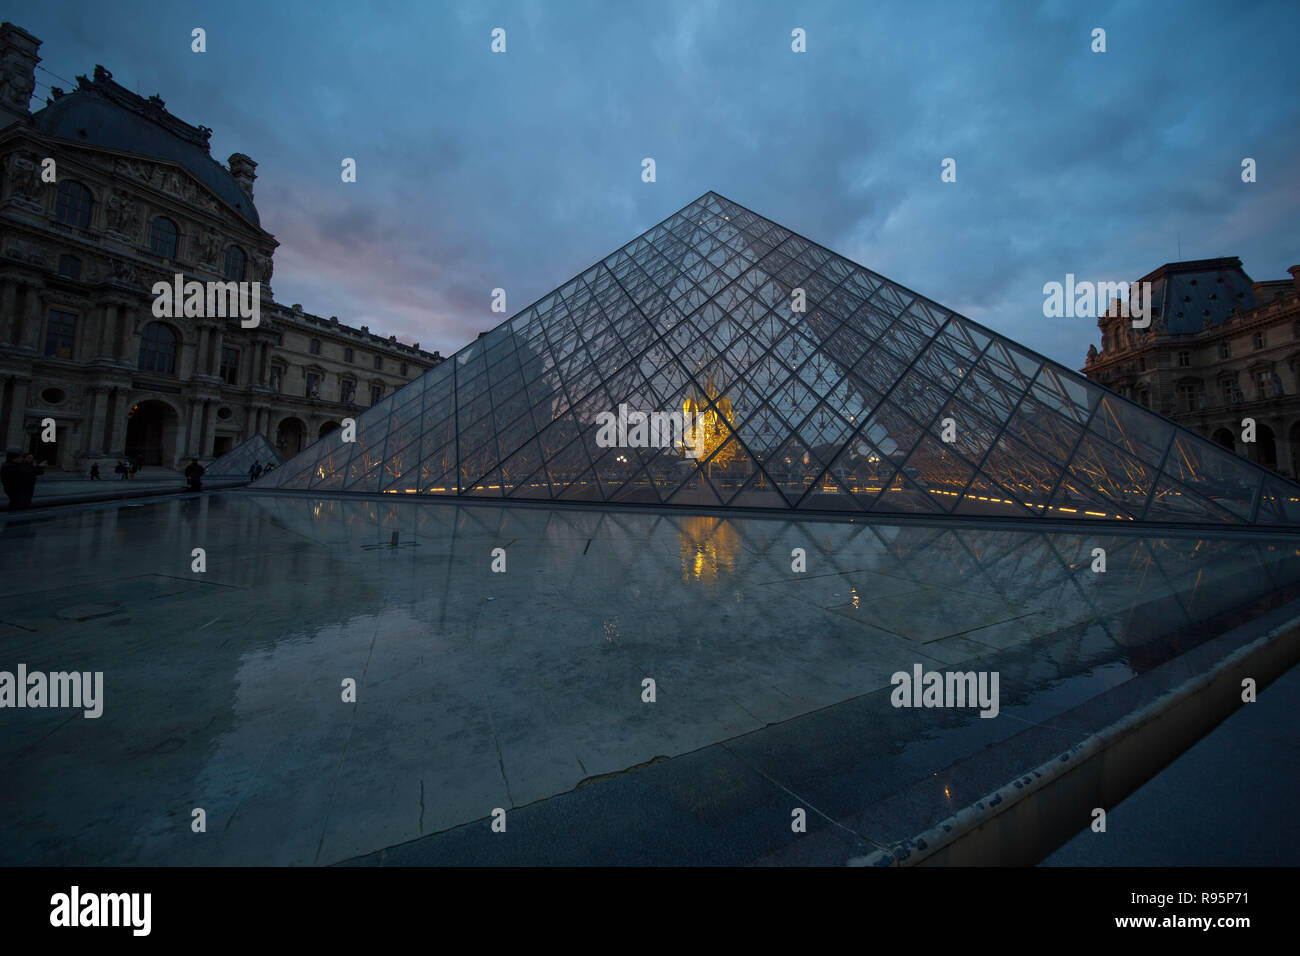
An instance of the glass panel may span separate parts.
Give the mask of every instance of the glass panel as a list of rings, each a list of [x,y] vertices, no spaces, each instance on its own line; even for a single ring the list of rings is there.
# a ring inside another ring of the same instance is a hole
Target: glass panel
[[[1164,466],[1164,473],[1199,493],[1244,521],[1249,521],[1260,481],[1260,473],[1256,468],[1225,449],[1191,434],[1180,434],[1175,437]]]
[[[1231,513],[1210,502],[1186,487],[1164,476],[1156,485],[1144,521],[1182,521],[1235,523],[1236,519]]]
[[[1265,477],[1261,497],[1258,516],[1256,522],[1260,524],[1291,524],[1300,522],[1300,489],[1293,484],[1271,477]]]
[[[1153,465],[1158,465],[1163,461],[1166,450],[1173,435],[1175,426],[1142,409],[1132,406],[1113,396],[1106,396],[1101,401],[1100,405],[1089,424],[1089,430],[1101,435],[1130,454],[1136,456]]]

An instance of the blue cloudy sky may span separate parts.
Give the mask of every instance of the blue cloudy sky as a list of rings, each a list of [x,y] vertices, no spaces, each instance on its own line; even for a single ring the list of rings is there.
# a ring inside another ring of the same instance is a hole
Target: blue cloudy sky
[[[256,197],[263,224],[279,241],[273,285],[277,300],[449,353],[501,319],[490,311],[490,289],[504,286],[512,314],[710,188],[1074,368],[1097,335],[1094,319],[1044,319],[1042,285],[1073,272],[1081,279],[1132,280],[1181,254],[1184,259],[1238,255],[1254,279],[1279,279],[1300,259],[1300,71],[1296,55],[1300,4],[1233,2],[829,2],[773,3],[721,0],[630,2],[132,2],[47,0],[9,17],[44,41],[38,95],[102,63],[128,89],[161,94],[176,116],[213,128],[213,156],[245,152],[259,163]],[[343,156],[358,159],[358,183],[339,181]],[[207,29],[208,53],[190,52],[190,30]],[[1242,157],[1258,161],[1258,183],[1241,183]],[[505,55],[489,51],[493,27],[508,31]],[[1090,52],[1092,28],[1107,30],[1107,53]],[[939,181],[944,157],[957,159],[957,183]],[[641,182],[642,158],[657,162],[657,183]],[[807,54],[791,53],[793,28],[807,33]]]

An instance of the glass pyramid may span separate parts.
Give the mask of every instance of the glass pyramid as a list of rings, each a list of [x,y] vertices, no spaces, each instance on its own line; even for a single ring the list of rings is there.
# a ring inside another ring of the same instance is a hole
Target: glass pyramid
[[[1300,521],[1300,487],[1018,345],[710,191],[362,414],[352,444],[337,429],[261,481],[258,486],[305,490],[817,512],[1087,519],[1173,523],[1287,525]]]
[[[205,469],[205,476],[213,478],[227,476],[249,478],[250,468],[255,462],[279,464],[279,457],[272,445],[260,432],[251,437],[216,459]]]

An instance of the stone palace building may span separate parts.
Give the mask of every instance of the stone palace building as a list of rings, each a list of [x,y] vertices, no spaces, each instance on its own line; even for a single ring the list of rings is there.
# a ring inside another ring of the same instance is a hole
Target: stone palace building
[[[94,460],[134,456],[151,465],[174,467],[191,456],[210,460],[259,432],[286,458],[442,360],[440,356],[371,332],[274,302],[270,284],[276,239],[262,227],[254,201],[255,161],[237,152],[223,165],[209,154],[210,129],[190,125],[169,113],[160,97],[143,98],[124,88],[102,66],[70,92],[54,88],[44,108],[30,112],[40,40],[6,22],[0,28],[0,422],[4,447],[21,447],[65,471],[86,469]],[[194,280],[261,282],[261,321],[257,328],[243,329],[238,318],[154,318],[151,287],[180,273]],[[44,442],[42,424],[53,419],[56,441]]]
[[[1133,329],[1131,318],[1121,318],[1113,308],[1097,321],[1102,333],[1102,349],[1090,347],[1083,373],[1091,379],[1208,436],[1252,460],[1292,477],[1300,476],[1300,266],[1291,266],[1289,280],[1252,281],[1236,257],[1167,263],[1138,281],[1151,283],[1152,324],[1146,330]],[[1243,422],[1248,417],[1256,422],[1256,442],[1242,443]]]

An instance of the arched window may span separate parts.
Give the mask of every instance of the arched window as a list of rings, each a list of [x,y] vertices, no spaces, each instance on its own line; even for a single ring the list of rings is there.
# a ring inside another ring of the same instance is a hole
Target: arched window
[[[59,183],[56,200],[55,217],[59,222],[79,228],[88,228],[90,222],[93,200],[89,189],[75,180],[66,179]]]
[[[227,247],[223,274],[228,281],[243,281],[246,263],[246,256],[243,250],[235,244]]]
[[[142,333],[138,364],[139,370],[174,376],[176,349],[178,340],[175,331],[169,326],[161,322],[153,322],[146,325]]]
[[[153,219],[150,234],[150,249],[152,253],[167,259],[175,259],[177,251],[179,232],[175,223],[168,218],[160,216]]]

